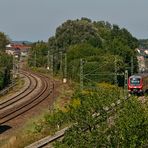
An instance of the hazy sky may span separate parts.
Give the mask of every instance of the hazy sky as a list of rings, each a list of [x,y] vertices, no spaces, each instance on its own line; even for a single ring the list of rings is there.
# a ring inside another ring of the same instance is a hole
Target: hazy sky
[[[102,20],[107,21],[113,24],[117,24],[121,27],[127,28],[135,37],[140,38],[148,38],[148,0],[0,0],[0,31],[5,33],[13,40],[27,40],[32,41],[43,40],[47,41],[49,37],[54,35],[56,28],[68,19],[75,19],[83,17],[87,17],[93,20],[98,21]]]

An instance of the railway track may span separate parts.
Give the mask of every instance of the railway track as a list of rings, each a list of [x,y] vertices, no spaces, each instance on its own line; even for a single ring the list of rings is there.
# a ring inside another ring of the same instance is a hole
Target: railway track
[[[24,96],[28,94],[35,89],[37,85],[37,81],[36,77],[35,77],[32,75],[28,76],[28,74],[26,73],[21,72],[21,74],[25,76],[29,82],[26,88],[22,91],[13,97],[6,99],[0,102],[0,110],[3,109],[9,105],[10,105],[22,99],[23,99]]]
[[[6,100],[0,102],[0,124],[3,124],[11,120],[29,110],[41,102],[46,98],[49,96],[52,91],[52,86],[50,81],[49,83],[49,78],[45,77],[41,75],[29,72],[24,71],[20,72],[27,77],[29,81],[29,85],[26,87],[27,88],[15,96]]]

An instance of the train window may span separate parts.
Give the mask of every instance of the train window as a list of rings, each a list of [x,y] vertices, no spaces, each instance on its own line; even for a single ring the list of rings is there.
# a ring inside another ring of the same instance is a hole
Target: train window
[[[132,85],[136,85],[134,86],[140,85],[140,78],[130,78],[130,84]]]

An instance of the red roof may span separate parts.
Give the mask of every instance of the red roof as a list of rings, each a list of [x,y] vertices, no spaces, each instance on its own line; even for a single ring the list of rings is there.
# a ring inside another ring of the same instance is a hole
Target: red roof
[[[23,49],[30,48],[32,47],[21,44],[11,44],[11,47],[17,49],[15,48]]]

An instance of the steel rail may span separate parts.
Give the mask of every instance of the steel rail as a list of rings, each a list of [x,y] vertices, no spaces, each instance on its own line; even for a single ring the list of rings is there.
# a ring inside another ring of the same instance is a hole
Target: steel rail
[[[1,110],[8,106],[9,105],[13,105],[11,104],[15,103],[20,100],[24,98],[23,97],[27,95],[34,90],[37,86],[37,79],[32,75],[28,76],[27,74],[22,74],[25,75],[29,80],[29,84],[26,89],[25,87],[25,90],[24,90],[15,96],[6,100],[5,100],[2,102],[0,102],[0,110]],[[33,79],[32,81],[33,78],[35,82],[35,84],[33,87],[32,83]]]
[[[49,79],[49,77],[47,81],[47,77],[45,77],[40,75],[34,74],[37,76],[41,79],[42,85],[41,91],[40,91],[34,96],[32,96],[30,100],[26,100],[26,101],[18,105],[16,105],[11,109],[7,110],[3,113],[1,115],[0,120],[0,124],[6,123],[7,122],[15,118],[20,115],[29,110],[41,102],[49,96],[52,91],[52,87],[50,87]],[[30,94],[32,93],[31,91]]]

